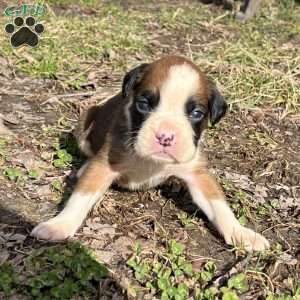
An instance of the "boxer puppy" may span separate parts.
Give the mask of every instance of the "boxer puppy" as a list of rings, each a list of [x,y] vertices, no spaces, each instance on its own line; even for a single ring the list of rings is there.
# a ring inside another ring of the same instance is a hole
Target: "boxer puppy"
[[[214,84],[190,61],[184,58],[175,56],[168,56],[149,64],[143,64],[128,72],[123,81],[122,92],[101,105],[90,108],[80,122],[78,138],[79,147],[89,159],[79,171],[79,179],[74,191],[65,207],[56,217],[40,224],[32,230],[32,235],[40,239],[51,240],[62,240],[74,235],[95,203],[102,197],[113,182],[133,190],[151,188],[161,183],[171,176],[176,176],[185,182],[194,201],[216,227],[227,243],[242,246],[249,250],[263,250],[269,247],[268,241],[261,235],[239,224],[227,203],[220,187],[212,175],[208,172],[202,148],[201,137],[208,124],[208,120],[215,125],[225,114],[227,105]]]

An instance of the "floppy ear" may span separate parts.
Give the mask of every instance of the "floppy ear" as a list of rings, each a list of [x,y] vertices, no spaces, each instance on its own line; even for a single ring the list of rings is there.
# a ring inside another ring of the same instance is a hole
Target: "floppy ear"
[[[209,101],[209,105],[210,121],[212,125],[214,125],[219,122],[219,121],[225,114],[227,110],[227,103],[226,103],[224,98],[218,90],[215,85],[212,85],[212,92]]]
[[[149,64],[141,64],[128,72],[125,76],[123,80],[122,89],[122,94],[124,98],[128,96],[131,90],[133,90],[135,87],[140,81],[144,73],[146,68]]]

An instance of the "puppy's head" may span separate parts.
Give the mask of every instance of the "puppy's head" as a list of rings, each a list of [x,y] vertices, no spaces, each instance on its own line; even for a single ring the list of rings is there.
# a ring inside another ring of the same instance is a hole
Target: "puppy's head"
[[[125,107],[125,113],[127,120],[130,145],[140,156],[164,163],[180,163],[190,161],[195,155],[202,132],[207,126],[208,118],[213,125],[222,118],[226,111],[227,105],[223,98],[217,89],[193,63],[181,57],[173,56],[168,56],[149,64],[144,64],[139,66],[127,73],[123,81],[122,94],[128,101]]]

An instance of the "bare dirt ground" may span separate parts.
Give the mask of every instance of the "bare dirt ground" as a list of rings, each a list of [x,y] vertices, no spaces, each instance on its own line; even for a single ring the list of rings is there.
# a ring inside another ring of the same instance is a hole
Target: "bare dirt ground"
[[[185,246],[186,259],[192,263],[194,270],[201,270],[207,261],[214,261],[217,270],[211,279],[205,284],[205,288],[226,286],[227,279],[239,273],[246,274],[249,288],[239,295],[240,299],[266,299],[267,295],[284,294],[294,297],[296,287],[300,277],[299,209],[300,205],[300,123],[299,110],[287,111],[285,105],[274,106],[264,103],[260,105],[246,107],[234,105],[221,123],[207,132],[207,147],[211,168],[222,184],[229,202],[240,221],[262,233],[271,241],[272,249],[266,254],[248,254],[242,250],[228,248],[203,215],[193,204],[184,186],[173,178],[159,188],[144,192],[129,192],[115,187],[109,190],[102,202],[97,205],[73,240],[78,241],[93,251],[97,260],[104,263],[110,271],[110,277],[95,284],[97,292],[89,296],[90,299],[124,299],[128,298],[156,299],[138,279],[127,263],[137,242],[142,246],[142,256],[151,261],[159,251],[164,253],[169,241],[173,239]],[[14,135],[0,139],[0,265],[9,262],[22,274],[23,261],[36,249],[53,245],[32,239],[29,234],[35,224],[56,214],[62,201],[68,198],[74,183],[74,174],[84,159],[78,154],[70,135],[78,117],[78,111],[88,104],[101,101],[116,92],[121,84],[122,72],[112,67],[110,60],[89,69],[89,79],[77,90],[67,87],[58,79],[45,79],[41,76],[29,76],[16,68],[11,58],[0,54],[0,111]],[[187,34],[194,44],[209,42],[211,31],[198,33],[194,27],[190,30],[184,27],[181,32],[174,33],[166,30],[147,46],[147,50],[138,56],[138,60],[150,59],[163,53],[190,54],[185,39]],[[93,8],[64,5],[53,6],[53,11],[57,14],[82,13],[93,14]],[[127,9],[137,11],[156,11],[156,7],[147,2],[139,5],[120,2]],[[72,156],[72,162],[67,161],[58,167],[54,166],[60,149],[66,149]],[[33,294],[22,295],[16,290],[11,299],[36,299]],[[211,74],[222,74],[222,64],[218,67],[206,65]],[[217,27],[212,27],[213,33],[225,39],[226,33]],[[156,23],[147,22],[146,29],[150,32],[158,27]],[[225,12],[217,8],[216,16]],[[6,299],[0,289],[0,299]],[[203,299],[218,299],[219,295],[214,298],[198,298]]]

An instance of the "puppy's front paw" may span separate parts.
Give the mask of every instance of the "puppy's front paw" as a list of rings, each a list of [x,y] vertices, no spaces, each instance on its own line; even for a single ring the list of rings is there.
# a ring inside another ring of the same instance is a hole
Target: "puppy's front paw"
[[[237,226],[239,227],[235,227],[231,235],[227,236],[225,236],[225,240],[227,244],[243,247],[245,250],[250,251],[262,251],[267,249],[271,246],[270,245],[266,238],[265,238],[260,234],[248,228],[241,226]]]
[[[56,241],[60,240],[64,240],[74,235],[79,226],[73,222],[69,220],[57,218],[53,218],[46,222],[41,223],[34,228],[31,233],[31,236],[33,236],[39,239]]]

